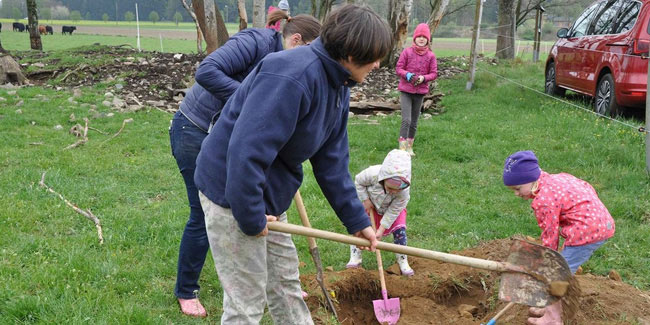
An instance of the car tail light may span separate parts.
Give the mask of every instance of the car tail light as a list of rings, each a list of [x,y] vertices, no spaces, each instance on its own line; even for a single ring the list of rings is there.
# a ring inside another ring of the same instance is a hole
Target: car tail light
[[[648,56],[648,55],[650,48],[650,40],[646,39],[634,39],[633,44],[633,50],[632,54],[639,55],[643,55]]]

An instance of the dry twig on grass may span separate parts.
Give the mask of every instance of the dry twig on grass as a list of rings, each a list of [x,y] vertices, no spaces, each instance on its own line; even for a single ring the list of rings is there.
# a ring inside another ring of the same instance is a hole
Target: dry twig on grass
[[[89,209],[83,210],[77,207],[77,206],[66,199],[60,194],[44,183],[44,180],[46,172],[43,172],[39,185],[45,188],[50,192],[56,195],[61,199],[69,206],[78,213],[84,216],[88,219],[92,221],[96,226],[99,239],[99,245],[103,244],[104,240],[103,238],[103,234],[100,221]]]
[[[93,130],[104,135],[105,135],[109,134],[106,132],[93,127],[88,127],[89,130]]]
[[[118,132],[113,135],[109,138],[102,142],[100,146],[102,146],[106,143],[119,135],[124,128],[127,122],[128,123],[133,122],[133,119],[131,118],[127,118],[129,119],[124,119],[121,127],[118,131]]]
[[[87,135],[89,127],[88,124],[88,119],[84,117],[85,125],[82,135],[81,133],[81,137],[83,138],[70,145],[64,148],[63,150],[71,149],[79,146],[85,144],[88,140],[88,139]]]

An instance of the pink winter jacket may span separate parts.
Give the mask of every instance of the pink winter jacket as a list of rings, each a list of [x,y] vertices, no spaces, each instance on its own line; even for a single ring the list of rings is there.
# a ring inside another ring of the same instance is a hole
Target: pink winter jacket
[[[400,79],[398,89],[400,91],[413,94],[427,94],[429,91],[429,83],[437,78],[437,61],[435,55],[432,51],[428,51],[422,55],[416,53],[413,47],[409,47],[402,52],[396,66],[396,72]],[[413,73],[417,76],[422,75],[425,77],[425,81],[417,86],[415,86],[406,80],[406,74],[409,72]]]

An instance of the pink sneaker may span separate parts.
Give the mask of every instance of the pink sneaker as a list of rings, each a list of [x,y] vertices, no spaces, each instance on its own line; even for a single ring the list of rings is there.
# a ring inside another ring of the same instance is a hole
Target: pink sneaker
[[[189,316],[196,317],[206,317],[207,315],[206,311],[200,302],[198,298],[190,299],[184,299],[178,298],[178,301],[181,308],[182,313]]]

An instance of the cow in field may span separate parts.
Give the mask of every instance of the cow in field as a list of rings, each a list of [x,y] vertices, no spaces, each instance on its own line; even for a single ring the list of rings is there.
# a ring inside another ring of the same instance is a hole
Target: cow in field
[[[2,28],[2,23],[0,21],[0,33]]]
[[[13,31],[24,32],[25,30],[25,25],[22,23],[14,22],[12,28],[13,26]]]
[[[53,35],[53,30],[52,26],[47,25],[45,26],[46,30],[47,35],[48,34]]]
[[[38,28],[39,34],[42,35],[46,34],[46,27],[43,25],[39,25]]]
[[[62,26],[62,34],[68,33],[70,36],[75,29],[76,31],[76,26]]]

